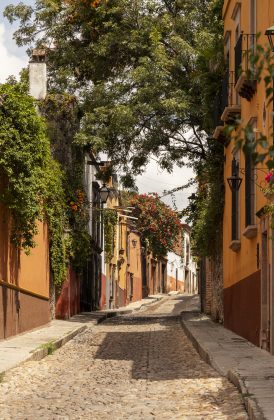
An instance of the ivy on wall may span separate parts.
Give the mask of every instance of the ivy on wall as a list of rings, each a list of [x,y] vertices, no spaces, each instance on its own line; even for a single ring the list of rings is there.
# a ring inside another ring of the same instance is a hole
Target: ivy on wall
[[[39,106],[40,111],[46,119],[48,135],[51,141],[51,149],[54,157],[62,167],[63,173],[62,183],[65,194],[64,202],[66,209],[66,213],[68,220],[68,227],[66,235],[67,251],[73,267],[77,273],[81,273],[90,257],[92,239],[87,230],[90,214],[89,210],[90,204],[87,199],[84,189],[84,172],[85,150],[81,147],[75,144],[74,138],[79,128],[80,112],[76,101],[75,96],[66,93],[60,94],[49,93],[43,102]]]
[[[48,221],[50,240],[50,261],[55,283],[60,284],[65,277],[66,272],[67,250],[64,232],[67,222],[65,203],[65,192],[62,184],[63,174],[59,164],[52,157],[49,140],[46,134],[46,128],[43,120],[37,113],[35,102],[27,93],[26,87],[22,84],[11,81],[0,86],[0,170],[4,180],[4,184],[0,198],[10,211],[12,218],[12,225],[11,240],[18,247],[22,249],[28,254],[36,246],[35,236],[38,232],[37,221]]]
[[[114,247],[116,234],[116,229],[118,221],[118,216],[116,211],[111,209],[105,209],[103,212],[104,234],[104,244],[105,258],[107,263],[111,263],[110,262],[113,256]]]

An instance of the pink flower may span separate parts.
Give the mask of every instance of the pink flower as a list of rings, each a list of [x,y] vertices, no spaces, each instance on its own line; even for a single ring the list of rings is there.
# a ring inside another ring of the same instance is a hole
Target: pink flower
[[[269,172],[266,176],[265,179],[268,183],[272,184],[274,181],[274,176],[273,172]]]

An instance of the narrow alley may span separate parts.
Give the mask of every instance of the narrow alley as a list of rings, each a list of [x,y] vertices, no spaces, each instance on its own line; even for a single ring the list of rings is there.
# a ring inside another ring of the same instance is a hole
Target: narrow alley
[[[109,419],[209,419],[216,420],[220,419],[239,420],[248,418],[240,396],[236,388],[201,360],[183,331],[180,322],[180,314],[186,307],[187,297],[180,295],[164,299],[160,302],[134,314],[113,318],[80,334],[58,351],[39,362],[28,362],[8,372],[0,382],[0,419]]]

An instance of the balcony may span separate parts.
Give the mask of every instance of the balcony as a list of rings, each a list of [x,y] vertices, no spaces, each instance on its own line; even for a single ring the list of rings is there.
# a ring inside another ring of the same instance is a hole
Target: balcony
[[[235,89],[238,94],[250,102],[256,91],[256,80],[250,59],[252,55],[255,51],[256,41],[256,34],[241,34],[236,44],[235,49]]]
[[[227,70],[222,84],[222,96],[223,100],[224,110],[221,116],[222,121],[227,124],[233,124],[236,120],[240,118],[241,113],[241,109],[239,104],[237,104],[237,100],[236,93],[234,88],[235,82],[235,75],[233,71]]]
[[[221,120],[221,116],[223,111],[225,107],[222,102],[223,102],[223,97],[220,91],[215,98],[213,108],[213,117],[214,127],[216,127],[213,134],[213,138],[215,139],[223,142],[224,138],[223,132],[224,130],[224,122]]]

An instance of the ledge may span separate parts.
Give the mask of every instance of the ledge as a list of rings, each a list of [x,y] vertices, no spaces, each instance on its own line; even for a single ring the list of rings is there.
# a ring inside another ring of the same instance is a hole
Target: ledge
[[[248,239],[251,239],[257,236],[258,230],[257,225],[248,225],[245,230],[244,230],[242,234]]]
[[[239,78],[235,87],[236,92],[242,97],[244,98],[250,102],[253,96],[255,95],[256,91],[256,84],[257,84],[256,80],[252,80],[247,78],[246,72],[242,72]]]
[[[229,121],[230,119],[235,118],[236,115],[240,115],[241,113],[241,109],[240,105],[232,105],[234,106],[229,106],[225,108],[223,113],[221,117],[221,120],[225,122]]]
[[[238,252],[239,251],[241,247],[241,243],[240,240],[234,240],[229,244],[229,248],[234,252]]]
[[[217,140],[217,139],[223,134],[224,126],[220,126],[222,125],[216,127],[214,132],[213,134],[213,138]]]

